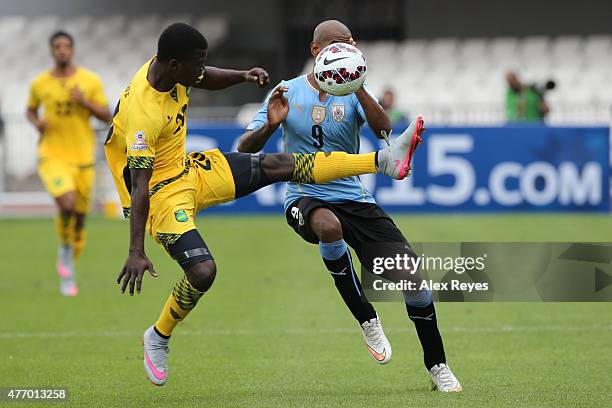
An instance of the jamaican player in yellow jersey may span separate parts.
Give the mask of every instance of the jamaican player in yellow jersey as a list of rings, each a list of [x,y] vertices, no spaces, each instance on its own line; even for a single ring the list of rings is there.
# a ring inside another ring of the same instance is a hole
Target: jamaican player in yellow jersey
[[[58,208],[58,214],[56,222],[61,244],[58,256],[57,269],[61,282],[60,289],[63,295],[77,295],[77,289],[73,261],[78,258],[85,243],[85,233],[84,224],[86,215],[89,209],[94,179],[94,133],[88,121],[93,116],[105,122],[110,122],[111,117],[101,81],[96,74],[73,63],[74,41],[70,34],[59,30],[50,37],[51,52],[55,67],[40,74],[32,83],[27,109],[27,118],[40,132],[38,172],[47,190],[54,198]],[[39,110],[42,106],[43,116],[39,115]]]
[[[269,81],[267,72],[257,67],[247,71],[236,71],[205,66],[208,44],[202,33],[187,24],[177,23],[166,28],[159,38],[157,55],[141,67],[121,96],[105,145],[106,156],[126,215],[130,216],[130,240],[128,257],[117,279],[123,293],[129,286],[129,294],[140,293],[145,270],[155,277],[156,273],[144,250],[144,235],[146,230],[183,269],[184,273],[172,290],[157,321],[144,332],[144,370],[153,384],[164,385],[167,379],[167,359],[169,339],[176,325],[186,317],[213,283],[216,273],[216,266],[211,253],[195,226],[194,217],[200,209],[240,198],[274,182],[324,183],[338,178],[380,172],[401,180],[408,172],[413,152],[421,137],[422,123],[409,129],[383,150],[367,154],[348,154],[344,152],[298,154],[266,154],[222,153],[217,149],[185,155],[188,98],[192,88],[218,90],[244,82],[252,82],[264,87]],[[273,126],[278,126],[289,109],[284,87],[278,87],[270,94],[266,120]]]

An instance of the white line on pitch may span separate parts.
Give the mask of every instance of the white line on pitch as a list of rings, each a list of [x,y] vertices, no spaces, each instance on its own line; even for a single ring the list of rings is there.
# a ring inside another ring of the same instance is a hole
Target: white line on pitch
[[[180,330],[176,333],[182,336],[233,336],[272,335],[276,336],[289,335],[308,335],[358,333],[358,328],[336,328],[334,329],[297,329],[277,330],[233,329],[221,330],[217,329],[203,330]],[[483,333],[544,332],[612,331],[612,325],[570,326],[563,326],[516,326],[482,327],[453,326],[441,328],[443,332],[479,332]],[[26,331],[0,332],[0,339],[29,338],[56,338],[79,337],[132,337],[141,336],[143,332],[131,331],[69,331],[47,332]],[[415,331],[411,326],[404,328],[391,328],[384,330],[388,333],[398,333]]]

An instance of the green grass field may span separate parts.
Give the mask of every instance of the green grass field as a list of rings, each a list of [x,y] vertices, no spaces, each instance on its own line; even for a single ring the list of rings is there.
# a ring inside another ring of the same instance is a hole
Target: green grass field
[[[141,296],[121,296],[114,281],[127,253],[127,223],[96,218],[89,222],[89,244],[78,266],[80,293],[76,298],[61,298],[54,268],[57,241],[51,220],[0,220],[2,243],[0,247],[0,387],[68,387],[71,401],[57,406],[143,407],[290,406],[360,407],[373,406],[603,407],[612,404],[612,306],[604,303],[445,303],[437,306],[449,362],[466,390],[461,394],[443,395],[431,391],[414,329],[400,303],[381,303],[376,305],[395,353],[387,366],[377,366],[367,354],[358,328],[345,308],[319,258],[317,247],[304,244],[278,217],[211,217],[199,219],[199,226],[218,263],[219,272],[213,289],[203,297],[198,307],[176,331],[171,344],[169,380],[165,387],[154,387],[146,380],[142,367],[141,334],[154,320],[181,270],[148,238],[148,252],[160,276],[156,279],[146,278]],[[612,216],[520,216],[429,216],[395,217],[404,233],[413,241],[491,240],[520,241],[609,241],[612,236]]]

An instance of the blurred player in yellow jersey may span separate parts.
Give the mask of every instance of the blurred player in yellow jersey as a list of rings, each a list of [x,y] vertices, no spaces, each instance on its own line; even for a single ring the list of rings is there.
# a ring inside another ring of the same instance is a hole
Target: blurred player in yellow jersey
[[[50,37],[51,52],[55,67],[40,74],[32,83],[27,109],[27,118],[36,127],[40,134],[38,150],[39,156],[38,172],[47,190],[53,197],[58,207],[57,228],[61,243],[58,255],[57,270],[60,277],[60,289],[63,295],[75,296],[78,291],[75,279],[74,262],[79,256],[85,244],[85,217],[89,209],[94,179],[94,133],[89,121],[91,116],[110,123],[111,117],[101,81],[95,73],[75,65],[72,61],[74,53],[74,41],[70,34],[59,30]],[[39,107],[42,107],[43,115],[39,115]]]

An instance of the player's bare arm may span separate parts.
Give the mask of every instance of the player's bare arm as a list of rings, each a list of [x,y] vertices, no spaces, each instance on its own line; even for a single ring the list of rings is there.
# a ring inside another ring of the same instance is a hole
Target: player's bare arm
[[[271,94],[268,102],[267,113],[267,122],[262,126],[256,130],[248,131],[241,136],[239,142],[237,149],[239,152],[250,153],[255,153],[263,149],[263,148],[270,137],[287,117],[289,110],[288,98],[283,94],[288,91],[288,88],[279,85]]]
[[[75,87],[71,89],[70,95],[73,101],[79,105],[86,109],[94,116],[98,119],[107,123],[110,123],[112,119],[112,116],[110,111],[108,105],[100,105],[88,100],[79,88],[75,86]]]
[[[197,88],[209,90],[221,90],[245,82],[249,82],[254,83],[261,88],[265,86],[269,83],[269,75],[264,69],[256,67],[249,70],[248,71],[224,69],[210,66],[207,66],[202,80],[195,84],[196,89]]]
[[[384,138],[382,131],[387,135],[389,135],[391,131],[391,123],[389,117],[382,107],[362,86],[355,94],[366,115],[366,119],[370,128],[378,139]]]
[[[33,124],[41,135],[43,134],[46,129],[48,125],[46,121],[44,119],[40,118],[38,114],[38,110],[35,108],[28,108],[26,112],[26,116],[29,122]]]
[[[130,169],[132,190],[131,195],[130,238],[129,255],[117,279],[117,284],[121,283],[121,293],[124,293],[129,283],[129,291],[130,295],[134,295],[134,287],[140,294],[143,276],[146,269],[155,278],[157,275],[150,260],[146,256],[144,248],[144,236],[146,223],[149,212],[149,182],[153,169]]]

